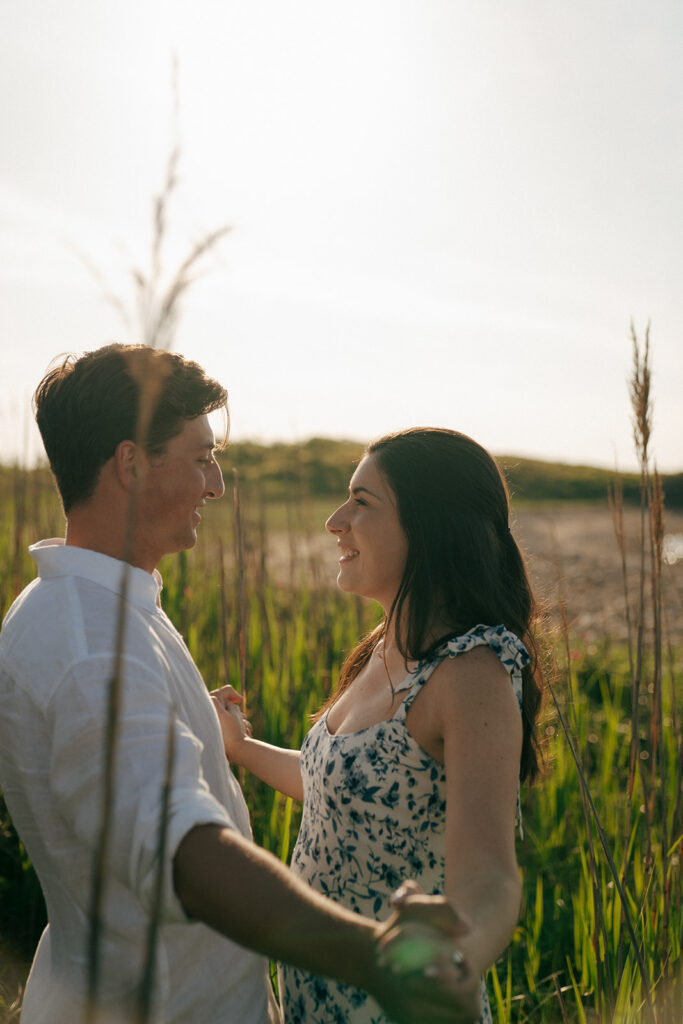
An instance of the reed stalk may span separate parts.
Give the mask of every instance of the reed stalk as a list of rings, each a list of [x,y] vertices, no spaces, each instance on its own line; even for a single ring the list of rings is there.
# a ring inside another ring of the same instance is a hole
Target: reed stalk
[[[553,976],[553,981],[556,997],[561,1011],[563,1024],[569,1024],[569,1020],[565,1006],[561,987],[556,973]]]
[[[660,936],[660,961],[666,973],[669,945],[669,912],[670,892],[668,862],[669,854],[668,762],[664,742],[663,701],[663,645],[662,600],[662,556],[664,533],[664,496],[660,478],[655,466],[650,491],[650,544],[651,592],[653,627],[653,667],[651,723],[651,787],[654,794],[659,789],[659,808],[661,833],[659,853],[661,861],[663,891],[662,924]]]
[[[650,827],[649,789],[647,776],[641,756],[640,731],[640,704],[644,651],[646,564],[646,532],[648,516],[649,469],[649,445],[651,433],[651,400],[650,396],[651,376],[649,364],[649,323],[646,329],[644,351],[641,357],[635,326],[631,323],[630,333],[633,347],[633,367],[630,389],[632,412],[633,439],[640,468],[640,528],[638,594],[636,625],[635,661],[632,690],[631,748],[630,753],[629,792],[633,790],[636,768],[640,766],[649,834]]]
[[[25,504],[23,492],[20,481],[23,477],[17,466],[14,473],[13,488],[13,542],[10,558],[11,570],[10,603],[20,594],[21,567],[23,548],[23,525],[25,510]]]
[[[93,860],[89,920],[89,937],[87,955],[88,999],[86,1011],[86,1024],[94,1024],[97,1016],[97,1001],[100,977],[100,944],[103,926],[102,913],[108,868],[108,853],[112,828],[115,787],[116,754],[118,741],[122,680],[122,665],[125,645],[127,614],[127,599],[130,573],[126,558],[123,575],[117,613],[116,643],[113,673],[108,689],[102,798],[98,836]],[[131,551],[135,508],[135,491],[132,490],[127,514],[125,547],[127,553]]]
[[[219,566],[220,596],[221,613],[219,618],[222,659],[222,680],[224,685],[229,682],[229,648],[227,627],[228,621],[227,587],[226,578],[224,545],[222,536],[218,536]]]
[[[22,566],[24,550],[24,535],[26,520],[27,495],[28,475],[18,461],[13,468],[13,504],[14,508],[13,525],[12,580],[12,598],[16,597],[22,589]]]
[[[156,349],[171,349],[177,327],[182,300],[194,282],[201,261],[231,229],[226,225],[208,233],[194,244],[164,287],[162,273],[163,255],[168,232],[169,208],[178,184],[178,169],[181,152],[177,132],[179,104],[177,63],[174,59],[172,84],[175,136],[168,155],[163,187],[153,202],[150,270],[146,273],[134,268],[131,272],[137,307],[137,320],[142,339],[149,348],[148,358],[140,363],[131,363],[131,370],[139,387],[139,403],[135,439],[136,444],[143,448],[163,385],[163,370],[155,356]],[[135,488],[131,493],[127,512],[123,559],[126,564],[118,608],[115,661],[108,696],[101,816],[93,865],[90,906],[90,923],[87,956],[88,998],[85,1024],[95,1024],[100,976],[100,951],[102,927],[102,911],[106,882],[115,793],[116,756],[119,729],[129,570],[137,509]],[[145,1024],[149,1016],[149,994],[152,990],[160,904],[156,903],[149,925],[144,974],[136,1024]],[[125,304],[107,285],[102,275],[96,273],[97,278],[106,298],[118,311],[125,325],[131,324]],[[163,813],[159,825],[158,848],[165,844],[166,822]],[[162,787],[164,791],[171,781],[168,771]],[[161,884],[161,862],[158,866],[157,886]]]
[[[130,491],[126,513],[122,560],[124,564],[120,594],[118,599],[114,665],[108,689],[104,765],[99,829],[93,862],[90,905],[90,919],[87,963],[88,995],[86,1014],[86,1024],[94,1024],[97,1016],[97,1000],[100,978],[100,948],[103,925],[102,914],[108,871],[108,854],[112,829],[115,797],[118,739],[122,696],[130,572],[137,518],[138,493],[135,485]],[[154,410],[161,391],[164,373],[152,348],[141,363],[131,362],[131,370],[137,378],[139,398],[135,437],[136,445],[144,448]]]
[[[602,1000],[602,985],[606,985],[608,1003],[612,1012],[614,1007],[614,993],[610,971],[600,951],[600,938],[605,959],[609,949],[597,860],[591,827],[591,814],[594,810],[578,751],[578,725],[574,683],[571,667],[572,662],[566,599],[564,591],[564,580],[557,543],[554,542],[560,627],[566,665],[566,675],[571,721],[571,730],[560,710],[553,688],[548,679],[548,687],[558,712],[558,717],[581,780],[580,795],[586,831],[589,869],[597,927],[592,937],[593,951],[597,967],[596,978],[598,1005]]]
[[[155,970],[155,958],[162,904],[164,869],[167,845],[168,823],[175,751],[175,742],[176,712],[172,706],[169,710],[165,763],[161,803],[157,836],[155,879],[152,907],[149,919],[143,969],[136,1009],[135,1024],[147,1024],[152,1012]]]
[[[272,638],[270,621],[271,617],[268,612],[268,606],[265,597],[269,589],[268,544],[266,517],[266,500],[264,488],[262,484],[259,489],[258,502],[259,515],[258,520],[258,574],[256,584],[256,593],[259,606],[260,620],[264,635],[263,639],[266,649],[270,650],[272,646]]]
[[[247,672],[246,657],[247,611],[245,561],[245,549],[241,510],[239,474],[237,469],[233,469],[234,486],[233,491],[233,500],[235,531],[235,552],[237,568],[237,596],[239,652],[240,688],[243,700],[242,711],[247,715],[247,702],[246,679]]]
[[[631,940],[633,952],[640,974],[645,1002],[651,1024],[657,1024],[651,994],[651,987],[648,972],[641,951],[637,935],[630,915],[625,893],[620,881],[619,873],[613,858],[606,835],[597,812],[589,786],[582,768],[580,760],[553,686],[548,680],[547,686],[569,749],[576,768],[581,789],[589,810],[611,873],[611,877],[620,899],[623,918]]]

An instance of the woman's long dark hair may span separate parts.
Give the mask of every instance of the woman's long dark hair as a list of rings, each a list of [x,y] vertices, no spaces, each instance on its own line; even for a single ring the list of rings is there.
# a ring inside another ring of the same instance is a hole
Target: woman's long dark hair
[[[415,428],[383,437],[368,446],[365,455],[372,455],[395,495],[400,522],[408,540],[408,554],[402,581],[387,617],[347,656],[333,701],[358,674],[391,621],[402,624],[396,631],[398,647],[406,660],[426,660],[441,642],[481,624],[503,625],[524,642],[532,661],[523,671],[523,742],[520,767],[520,778],[532,778],[538,773],[538,749],[536,721],[541,701],[541,673],[533,632],[537,610],[521,552],[509,528],[509,498],[506,483],[496,461],[478,444],[462,433],[438,428]],[[447,632],[436,638],[432,629],[435,622],[448,624]]]

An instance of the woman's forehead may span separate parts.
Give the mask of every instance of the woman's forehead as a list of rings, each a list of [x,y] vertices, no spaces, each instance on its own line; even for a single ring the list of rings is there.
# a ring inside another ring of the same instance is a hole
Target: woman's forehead
[[[350,491],[359,488],[366,488],[382,498],[395,502],[394,493],[374,454],[368,454],[361,460],[352,477],[349,485]]]

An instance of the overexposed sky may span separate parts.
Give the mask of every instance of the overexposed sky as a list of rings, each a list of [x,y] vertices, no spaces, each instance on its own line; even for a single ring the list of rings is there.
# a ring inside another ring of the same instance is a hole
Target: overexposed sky
[[[0,0],[0,460],[33,459],[40,448],[28,412],[31,391],[56,353],[139,339],[134,327],[126,329],[84,266],[83,253],[133,308],[130,269],[148,266],[151,200],[161,184],[173,129],[172,56],[179,61],[181,181],[172,210],[166,266],[170,273],[201,234],[224,223],[233,227],[187,296],[174,347],[205,365],[230,390],[233,437],[290,440],[319,435],[368,439],[391,430],[420,423],[450,426],[469,433],[494,452],[628,468],[634,465],[627,386],[632,356],[627,332],[632,317],[640,336],[651,319],[655,406],[654,449],[662,471],[683,469],[683,7],[678,0],[554,3],[543,0],[351,0],[341,4],[316,0]]]

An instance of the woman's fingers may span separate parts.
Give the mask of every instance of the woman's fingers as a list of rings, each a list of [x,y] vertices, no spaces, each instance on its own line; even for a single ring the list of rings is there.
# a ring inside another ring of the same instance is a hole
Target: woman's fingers
[[[252,726],[241,709],[242,699],[238,693],[229,685],[211,693],[211,697],[218,715],[225,738],[227,728],[229,737],[233,735],[230,730],[232,718],[239,726],[241,736],[252,734]]]
[[[243,697],[231,684],[227,684],[212,691],[211,696],[221,703],[225,708],[230,704],[238,704],[243,705],[244,701]]]
[[[396,913],[395,923],[411,922],[433,928],[442,935],[453,938],[467,934],[470,930],[469,921],[457,912],[444,896],[429,896],[424,894],[418,884],[411,880],[406,880],[391,897],[390,902]]]
[[[241,730],[245,733],[249,723],[237,703],[230,703],[226,706],[224,706],[224,710],[227,715],[235,720],[239,725]]]
[[[390,904],[397,908],[409,895],[418,895],[424,892],[419,883],[412,879],[406,879],[401,884],[394,892],[390,898]]]

